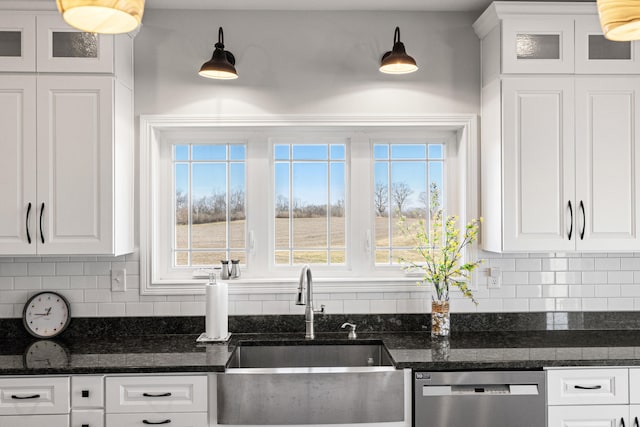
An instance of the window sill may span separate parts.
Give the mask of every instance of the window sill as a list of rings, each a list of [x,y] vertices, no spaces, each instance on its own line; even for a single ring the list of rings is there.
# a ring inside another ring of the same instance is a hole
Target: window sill
[[[398,292],[427,292],[427,287],[418,286],[419,277],[382,278],[378,277],[370,278],[365,277],[359,278],[321,278],[313,278],[314,293],[345,293]],[[238,279],[223,280],[229,285],[229,294],[235,295],[252,294],[292,294],[296,292],[298,285],[298,278],[242,278]],[[150,288],[143,289],[141,293],[147,295],[167,295],[204,294],[205,279],[194,280],[154,282]]]

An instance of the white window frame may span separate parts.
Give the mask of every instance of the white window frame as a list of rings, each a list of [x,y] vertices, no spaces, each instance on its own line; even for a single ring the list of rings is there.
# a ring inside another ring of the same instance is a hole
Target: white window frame
[[[346,179],[347,216],[364,219],[347,221],[347,254],[349,261],[345,268],[313,266],[315,291],[325,293],[356,292],[399,292],[415,290],[415,277],[406,276],[398,266],[374,266],[371,239],[374,217],[372,191],[373,161],[371,140],[383,138],[395,139],[427,134],[423,139],[431,139],[431,135],[454,135],[456,150],[447,149],[447,162],[455,162],[456,188],[448,187],[447,209],[466,221],[479,216],[478,129],[476,115],[437,115],[409,117],[263,117],[210,117],[141,115],[140,123],[140,293],[144,295],[169,295],[204,294],[204,279],[179,279],[166,274],[163,278],[152,268],[159,255],[153,250],[159,239],[171,239],[152,215],[157,212],[163,197],[157,189],[164,179],[157,162],[168,150],[161,150],[162,145],[175,142],[210,141],[212,136],[217,140],[247,141],[247,239],[249,271],[243,271],[240,279],[229,281],[231,294],[293,293],[297,284],[299,267],[274,266],[272,262],[273,248],[272,232],[273,220],[272,146],[267,135],[309,134],[315,132],[351,136],[347,150],[347,172],[353,179]],[[467,255],[473,259],[478,251],[475,246]],[[264,176],[270,181],[265,192]],[[264,215],[253,214],[259,211],[267,211]]]

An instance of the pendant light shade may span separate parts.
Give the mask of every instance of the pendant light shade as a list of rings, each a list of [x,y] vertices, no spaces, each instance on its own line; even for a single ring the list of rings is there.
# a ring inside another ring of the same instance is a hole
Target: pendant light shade
[[[199,72],[199,75],[204,77],[218,79],[235,79],[239,77],[235,68],[235,58],[232,53],[224,50],[224,37],[222,27],[219,27],[218,41],[215,45],[215,49],[211,59],[207,62],[203,64]]]
[[[63,19],[70,25],[83,31],[95,33],[113,34],[126,33],[134,30],[140,25],[144,10],[144,0],[56,0],[58,9],[62,15]]]
[[[391,74],[404,74],[411,73],[417,70],[418,68],[414,59],[406,53],[405,46],[400,40],[400,32],[399,27],[396,27],[394,35],[394,43],[392,51],[386,52],[383,56],[381,61],[380,70],[381,72]]]
[[[607,39],[615,41],[628,41],[640,39],[640,1],[636,0],[597,0],[597,5],[602,29],[604,34]]]

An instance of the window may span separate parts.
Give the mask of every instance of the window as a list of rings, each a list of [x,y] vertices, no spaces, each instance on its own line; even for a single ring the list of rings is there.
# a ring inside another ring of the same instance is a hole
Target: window
[[[246,263],[245,196],[245,144],[173,144],[174,202],[174,221],[172,253],[173,267],[192,267],[211,266],[219,263],[221,259],[238,259],[241,263]]]
[[[428,118],[382,122],[378,119],[350,124],[285,121],[235,121],[225,125],[205,119],[142,116],[141,121],[141,293],[146,294],[179,294],[202,293],[206,269],[219,267],[222,259],[240,259],[242,274],[233,292],[250,293],[290,292],[297,280],[301,264],[312,264],[315,283],[328,292],[401,290],[400,282],[410,289],[416,279],[404,275],[397,260],[411,247],[398,231],[396,223],[400,215],[412,221],[427,220],[437,211],[453,212],[467,218],[478,216],[476,210],[465,208],[477,202],[476,191],[467,190],[476,186],[474,161],[475,121],[474,117]]]
[[[428,225],[431,219],[442,212],[446,191],[444,175],[445,159],[445,144],[441,142],[429,143],[419,142],[415,143],[397,142],[373,142],[374,163],[374,188],[373,195],[375,219],[375,262],[379,265],[396,265],[400,256],[406,259],[415,259],[412,241],[404,236],[397,224],[401,217],[406,218],[406,225],[422,220]]]
[[[274,229],[274,265],[314,264],[329,265],[344,265],[346,260],[345,173],[345,159],[346,143],[324,144],[288,144],[276,143],[273,148],[274,158],[274,196],[275,206]]]

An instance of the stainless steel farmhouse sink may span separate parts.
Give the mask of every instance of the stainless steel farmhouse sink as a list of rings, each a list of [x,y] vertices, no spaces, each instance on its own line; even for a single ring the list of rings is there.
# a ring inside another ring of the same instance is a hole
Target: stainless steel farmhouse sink
[[[386,348],[380,343],[319,344],[315,342],[295,344],[238,345],[231,356],[225,373],[217,376],[218,424],[242,425],[333,424],[391,422],[402,422],[405,416],[404,406],[405,380],[403,370],[396,370]]]
[[[311,345],[254,345],[238,346],[233,353],[227,366],[229,368],[292,368],[335,367],[339,368],[356,367],[370,367],[393,366],[393,362],[384,346],[380,344],[313,344]]]

